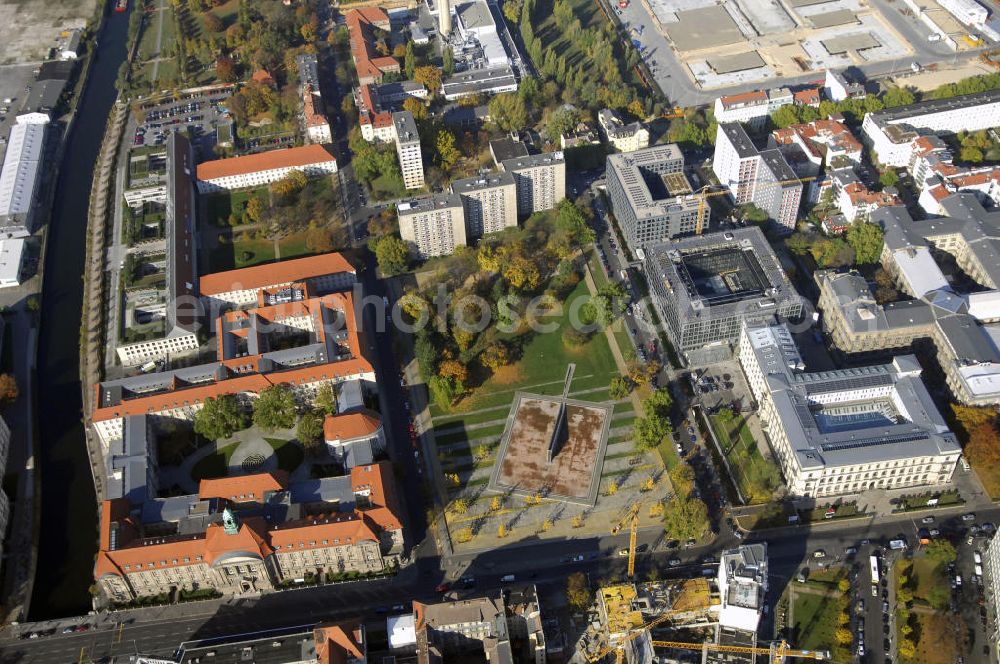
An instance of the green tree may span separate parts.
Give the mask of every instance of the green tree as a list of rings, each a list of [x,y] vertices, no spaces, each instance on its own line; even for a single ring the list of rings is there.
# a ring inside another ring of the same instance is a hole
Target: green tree
[[[272,385],[262,390],[253,405],[253,423],[265,431],[272,431],[278,429],[287,429],[295,426],[297,410],[293,393],[286,385]]]
[[[455,61],[453,52],[451,47],[449,46],[445,48],[443,55],[443,63],[442,68],[444,77],[451,77],[454,72]]]
[[[958,155],[960,160],[967,163],[980,163],[985,159],[982,151],[980,148],[971,146],[962,146]]]
[[[857,220],[847,231],[845,236],[846,240],[855,253],[855,260],[857,264],[874,264],[879,262],[883,244],[883,232],[878,225]]]
[[[936,585],[928,592],[928,601],[932,608],[942,611],[947,609],[950,604],[950,593],[947,587],[940,585]]]
[[[235,432],[245,429],[249,424],[248,418],[234,395],[224,395],[217,398],[206,398],[201,409],[195,414],[194,423],[194,431],[205,438],[211,440],[217,440],[231,437]]]
[[[528,119],[527,110],[523,98],[515,93],[502,93],[493,97],[488,104],[490,117],[497,127],[505,131],[518,131],[526,126]]]
[[[566,586],[566,597],[569,607],[575,612],[585,612],[590,605],[592,600],[592,595],[587,578],[586,574],[582,572],[575,572],[567,577]]]
[[[300,418],[296,428],[296,436],[299,442],[307,449],[315,447],[323,441],[324,429],[324,413],[320,410],[316,409],[312,409],[304,413]]]
[[[569,107],[562,107],[550,115],[545,131],[548,138],[554,143],[558,143],[562,135],[573,131],[580,121],[580,117],[579,113],[575,108]]]
[[[914,93],[905,87],[903,88],[893,88],[889,90],[883,95],[882,101],[886,109],[913,104],[916,100]]]
[[[634,427],[634,434],[636,442],[641,449],[651,449],[658,445],[666,436],[670,434],[671,428],[669,420],[658,418],[641,417],[635,420]]]
[[[205,28],[211,32],[216,33],[222,32],[224,29],[224,24],[220,17],[212,12],[208,12],[203,15]]]
[[[318,388],[315,400],[315,406],[325,414],[332,415],[336,414],[338,409],[336,392],[333,386],[329,383],[324,383]]]
[[[611,399],[618,400],[626,398],[631,393],[631,383],[627,378],[620,376],[616,376],[611,379],[609,387],[609,395]]]
[[[880,174],[879,180],[883,187],[894,187],[898,185],[899,181],[899,176],[895,169],[890,167]]]
[[[667,502],[664,509],[663,520],[665,533],[669,538],[681,540],[694,539],[700,539],[706,531],[708,520],[708,512],[704,502],[697,498],[678,498]]]
[[[838,643],[842,645],[849,645],[853,640],[853,635],[851,631],[848,627],[839,627],[835,633],[835,637]]]
[[[428,388],[433,399],[437,404],[443,408],[448,408],[464,390],[463,384],[451,377],[439,376],[432,376],[428,382]]]
[[[395,276],[407,270],[409,253],[406,243],[396,236],[385,236],[374,241],[374,249],[379,268],[386,276]]]
[[[457,148],[454,134],[445,129],[441,129],[437,133],[435,140],[434,162],[446,173],[449,173],[460,158],[461,154]]]
[[[800,122],[800,107],[792,105],[786,105],[779,108],[771,114],[771,119],[775,126],[779,128],[784,128]]]
[[[404,70],[407,80],[413,80],[416,68],[416,58],[414,50],[414,45],[412,41],[407,43],[404,59]]]
[[[928,544],[926,550],[926,557],[932,561],[939,565],[947,564],[953,562],[957,559],[957,553],[954,547],[948,540],[942,539],[935,539]]]
[[[510,23],[515,25],[519,23],[521,16],[523,0],[505,0],[503,4],[503,15]]]
[[[432,95],[437,93],[440,90],[442,81],[442,71],[436,67],[429,65],[417,67],[414,71],[413,80],[425,86]]]

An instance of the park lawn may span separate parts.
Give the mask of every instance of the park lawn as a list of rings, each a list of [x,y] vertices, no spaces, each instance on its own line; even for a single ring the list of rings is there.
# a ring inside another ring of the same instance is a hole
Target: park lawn
[[[792,641],[798,649],[809,650],[830,650],[832,662],[851,662],[851,652],[836,643],[835,633],[839,625],[839,616],[844,610],[847,600],[845,596],[838,594],[819,594],[811,592],[796,592],[794,605],[791,609],[794,620]]]
[[[265,201],[269,200],[269,189],[265,186],[245,189],[229,192],[222,192],[210,195],[206,202],[206,221],[220,227],[228,227],[228,217],[235,210],[241,213],[247,202],[255,195],[260,195]]]
[[[144,62],[156,56],[156,45],[159,28],[160,14],[156,12],[149,15],[143,26],[139,47],[139,60]],[[175,37],[175,23],[171,3],[164,3],[162,19],[163,21],[161,51],[166,47],[174,43]]]
[[[606,386],[618,371],[604,333],[595,333],[590,340],[579,349],[568,349],[562,340],[562,332],[569,324],[569,312],[572,302],[578,298],[589,296],[585,282],[581,281],[567,298],[557,330],[553,332],[536,334],[525,344],[521,361],[490,377],[470,395],[456,406],[454,410],[470,410],[510,403],[514,391],[531,385],[531,391],[547,394],[561,394],[568,365],[575,362],[576,368],[570,391]]]
[[[780,472],[774,463],[766,460],[762,457],[750,431],[743,418],[738,415],[734,418],[730,410],[722,410],[709,417],[713,428],[721,444],[730,466],[736,475],[741,491],[750,503],[759,503],[769,501],[775,489],[779,488],[781,481]]]
[[[435,439],[436,445],[446,445],[456,443],[500,436],[503,432],[506,425],[504,420],[500,424],[471,430],[467,430],[451,431],[447,433],[436,435]]]
[[[315,253],[306,246],[306,232],[300,232],[291,234],[279,240],[278,245],[281,259],[285,259],[297,257],[305,255],[311,255]]]
[[[994,500],[1000,500],[1000,463],[996,464],[986,464],[975,461],[969,460],[969,463],[983,485],[988,495]]]
[[[948,624],[953,615],[944,613],[926,613],[922,611],[913,612],[918,622],[915,632],[919,637],[916,644],[916,655],[913,659],[899,658],[900,662],[912,662],[916,664],[952,664],[959,659],[961,652],[955,640],[953,625]],[[976,648],[980,648],[979,644],[975,644]]]
[[[235,23],[239,5],[239,0],[229,0],[229,1],[214,8],[210,11],[222,20],[223,24],[226,28]],[[207,32],[204,23],[204,13],[193,14],[197,19],[203,34]]]
[[[246,267],[275,260],[274,242],[267,238],[260,240],[255,239],[245,240],[236,239],[232,244],[221,245],[210,252],[210,261],[209,272],[213,272]]]
[[[401,198],[407,195],[407,191],[404,186],[401,179],[399,179],[385,175],[382,175],[372,180],[369,184],[372,195],[376,200],[388,200]]]
[[[534,18],[545,17],[535,28],[535,36],[541,40],[543,44],[551,44],[556,53],[560,53],[565,57],[567,64],[575,66],[581,63],[596,66],[596,63],[591,63],[588,55],[579,41],[570,40],[567,36],[561,33],[554,20],[553,9],[554,2],[550,0],[538,0],[535,7]],[[598,4],[589,0],[569,0],[575,15],[579,20],[584,30],[593,26],[602,27],[607,21],[600,9]]]
[[[625,328],[625,323],[623,318],[618,318],[612,325],[612,332],[623,358],[626,360],[634,359],[636,355],[635,347],[629,334]]]
[[[301,465],[304,459],[304,451],[300,445],[291,440],[268,438],[263,438],[274,450],[278,463],[279,468],[291,473]]]
[[[176,57],[171,57],[160,60],[159,65],[159,69],[157,73],[158,77],[158,81],[169,80],[176,80],[179,70]],[[149,62],[146,66],[151,77],[153,68],[153,64]]]
[[[214,453],[203,458],[193,465],[191,472],[191,478],[196,481],[227,476],[228,473],[229,461],[239,444],[240,443],[231,443],[220,448]]]
[[[913,565],[909,574],[911,578],[916,580],[916,586],[913,590],[914,599],[929,602],[930,593],[935,587],[942,586],[946,589],[950,588],[950,584],[944,573],[946,568],[920,555],[912,560]],[[896,583],[898,583],[899,568],[897,567]]]

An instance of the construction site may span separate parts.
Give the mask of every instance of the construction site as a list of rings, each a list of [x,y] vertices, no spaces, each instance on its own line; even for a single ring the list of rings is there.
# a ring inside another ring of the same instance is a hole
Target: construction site
[[[790,658],[821,661],[830,660],[830,652],[799,650],[785,642],[760,639],[757,632],[761,617],[765,613],[768,584],[767,549],[764,543],[745,545],[724,552],[718,561],[706,561],[699,577],[637,583],[634,579],[634,540],[630,550],[628,578],[625,582],[600,587],[587,614],[577,616],[587,622],[576,649],[589,664],[614,661],[618,664],[701,662],[705,664],[780,664]]]
[[[862,0],[727,0],[719,4],[712,0],[642,0],[643,5],[659,31],[666,37],[687,73],[701,88],[709,89],[807,74],[827,69],[835,69],[906,58],[913,53],[906,39],[895,31],[877,9]]]

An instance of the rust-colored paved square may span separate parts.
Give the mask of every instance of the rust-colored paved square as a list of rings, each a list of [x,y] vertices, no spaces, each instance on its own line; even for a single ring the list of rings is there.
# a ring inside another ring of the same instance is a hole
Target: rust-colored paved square
[[[548,460],[549,448],[555,430],[561,402],[540,397],[524,397],[519,402],[511,427],[506,452],[500,462],[499,483],[524,491],[546,495],[553,494],[586,499],[590,493],[607,414],[604,409],[566,403],[566,438],[557,447],[557,451],[552,461]]]

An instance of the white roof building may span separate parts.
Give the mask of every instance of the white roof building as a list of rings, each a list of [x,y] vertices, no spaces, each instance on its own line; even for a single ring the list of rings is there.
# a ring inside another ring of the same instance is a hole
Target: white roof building
[[[47,114],[33,113],[18,116],[16,124],[11,127],[8,139],[6,155],[0,175],[0,217],[20,216],[25,218],[30,214],[40,173],[40,166],[43,155],[46,126],[49,120]],[[29,233],[26,220],[18,224],[24,227],[21,231],[10,234],[24,237]]]
[[[20,277],[24,254],[25,240],[20,238],[0,240],[0,288],[11,287],[19,285],[21,281]]]
[[[402,615],[392,616],[387,618],[387,626],[388,638],[390,649],[395,649],[404,648],[416,645],[416,632],[414,615],[411,613]]]
[[[742,546],[723,553],[719,562],[718,583],[721,604],[719,619],[720,627],[737,629],[754,634],[757,630],[768,585],[768,572],[766,543],[761,542]]]

